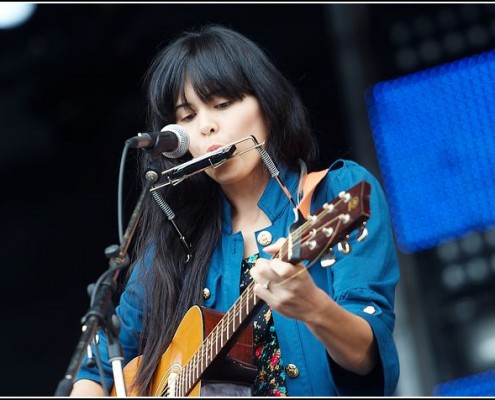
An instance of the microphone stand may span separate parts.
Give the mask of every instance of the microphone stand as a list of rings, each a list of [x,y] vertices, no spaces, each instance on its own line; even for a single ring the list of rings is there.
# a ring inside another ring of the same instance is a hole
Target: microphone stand
[[[64,377],[58,384],[55,395],[64,397],[69,396],[73,386],[73,381],[80,369],[84,354],[99,329],[103,329],[108,337],[108,356],[111,363],[114,376],[114,385],[118,397],[126,397],[126,393],[122,370],[123,355],[118,338],[120,329],[120,324],[112,301],[117,285],[117,279],[120,271],[130,265],[127,251],[141,215],[145,196],[150,191],[150,187],[157,181],[159,176],[155,168],[149,167],[145,175],[146,181],[129,221],[121,245],[111,245],[105,249],[105,254],[109,260],[110,267],[99,279],[96,285],[90,285],[89,290],[92,300],[89,310],[82,319],[82,332]]]

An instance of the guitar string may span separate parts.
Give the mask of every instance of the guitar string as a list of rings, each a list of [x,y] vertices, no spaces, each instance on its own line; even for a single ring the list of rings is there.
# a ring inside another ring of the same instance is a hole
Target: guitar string
[[[241,295],[238,301],[234,303],[230,310],[226,314],[228,318],[222,318],[219,324],[216,325],[200,346],[201,350],[201,360],[204,360],[204,351],[208,344],[213,344],[213,337],[217,338],[214,343],[218,343],[218,334],[220,323],[224,325],[225,320],[229,324],[234,321],[237,316],[235,309],[238,305],[241,310],[249,301],[249,297],[253,297],[254,301],[257,295],[249,296],[250,294],[254,294],[254,281],[245,290],[246,295]],[[316,229],[316,233],[331,224],[337,219],[339,223],[333,234],[328,241],[328,245],[324,247],[318,256],[314,258],[312,262],[294,274],[273,286],[278,286],[284,284],[309,269],[321,256],[327,249],[336,236],[342,222],[339,218],[341,214],[330,221]],[[295,236],[300,234],[312,225],[318,220],[331,212],[335,212],[337,207],[343,202],[342,196],[334,202],[331,211],[324,207],[322,211],[316,216],[303,224],[294,231],[290,236]],[[195,370],[190,371],[192,367],[198,367],[196,359],[198,358],[200,353],[196,352],[184,366],[182,373],[178,374],[176,378],[179,384],[179,389],[183,387],[184,380],[191,378],[190,374]],[[281,249],[273,258],[282,257],[288,254],[288,244],[286,241]],[[307,239],[303,239],[295,244],[302,245]],[[221,331],[223,340],[223,328]],[[213,347],[211,350],[213,355]]]
[[[279,282],[274,284],[272,287],[277,287],[282,285],[288,282],[303,273],[308,271],[316,262],[326,251],[330,245],[330,243],[334,240],[336,233],[339,230],[342,223],[342,220],[339,219],[335,231],[328,241],[329,243],[328,245],[323,247],[322,251],[306,266],[302,265],[304,264],[299,264],[303,267],[301,269],[292,275],[283,280]],[[320,229],[318,228],[317,232]]]
[[[241,295],[239,301],[235,302],[231,308],[227,313],[227,318],[222,318],[221,323],[223,326],[225,321],[229,324],[235,321],[238,315],[235,311],[236,306],[241,309],[248,304],[249,300],[250,294],[254,294],[254,281],[245,289],[246,295]],[[193,359],[198,358],[200,353],[197,351],[185,365],[181,373],[176,377],[180,382],[179,387],[185,379],[191,379],[190,374],[195,370],[189,371],[193,367],[197,367],[197,362]],[[301,233],[311,226],[319,219],[330,213],[335,211],[335,207],[331,211],[324,208],[317,217],[316,215],[316,220],[311,219],[303,224],[294,231],[290,236],[295,236]],[[204,359],[204,351],[208,344],[213,344],[213,337],[217,338],[214,343],[218,343],[218,338],[219,324],[217,324],[203,342],[201,346],[201,359]],[[276,284],[278,286],[294,278],[311,267],[326,250],[327,245],[314,260],[310,264],[288,278]],[[316,229],[317,233],[337,220],[338,224],[337,228],[329,239],[329,244],[333,241],[337,233],[340,228],[341,222],[339,215],[330,221]],[[286,241],[283,246],[275,256],[280,258],[288,254],[288,244]],[[339,205],[343,199],[339,199],[335,202],[334,207]],[[302,244],[308,239],[303,239],[294,243],[298,244]],[[221,332],[223,338],[223,329]]]
[[[227,321],[227,325],[234,321],[237,316],[235,309],[238,304],[240,309],[247,305],[249,300],[250,294],[254,294],[254,283],[252,282],[246,289],[246,295],[241,295],[240,299],[235,303],[227,313],[227,318],[222,318],[221,323],[223,327],[225,321]],[[294,236],[301,233],[318,220],[331,212],[334,212],[336,207],[342,202],[342,197],[333,204],[335,206],[330,211],[325,207],[315,219],[311,219],[303,224],[294,231],[290,236]],[[338,219],[339,223],[332,236],[328,239],[329,245],[325,246],[318,256],[314,258],[310,264],[288,278],[276,284],[276,286],[282,285],[310,268],[326,250],[335,237],[340,227],[342,220]],[[185,365],[181,374],[177,376],[180,388],[185,380],[191,378],[190,374],[195,370],[190,371],[192,367],[198,367],[196,359],[200,354],[198,351]],[[201,346],[201,360],[204,360],[204,350],[208,348],[207,344],[213,344],[213,337],[215,337],[215,343],[218,344],[218,333],[220,324],[217,324],[203,342]],[[288,244],[286,241],[280,250],[274,257],[280,257],[287,255],[285,252],[288,248]],[[334,222],[336,218],[316,229],[316,233]],[[223,334],[224,328],[221,331],[223,340]],[[299,242],[304,243],[305,239]],[[206,362],[208,358],[206,353]],[[211,351],[213,355],[213,347]],[[233,326],[234,330],[237,328]]]

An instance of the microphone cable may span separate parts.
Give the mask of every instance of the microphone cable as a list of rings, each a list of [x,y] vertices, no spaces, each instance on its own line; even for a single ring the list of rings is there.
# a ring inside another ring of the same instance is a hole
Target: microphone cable
[[[124,236],[123,229],[123,187],[125,164],[126,159],[130,144],[126,141],[122,152],[119,171],[118,182],[118,190],[117,201],[118,217],[117,215],[118,223],[118,232],[119,242],[122,246]],[[117,265],[110,268],[103,273],[92,286],[92,290],[90,304],[93,307],[96,294],[101,284],[106,277],[110,274],[120,269],[123,269],[127,265]]]
[[[123,193],[123,186],[125,163],[130,144],[126,141],[122,152],[119,171],[118,184],[118,202],[117,206],[118,212],[118,232],[119,242],[122,246],[123,240]]]

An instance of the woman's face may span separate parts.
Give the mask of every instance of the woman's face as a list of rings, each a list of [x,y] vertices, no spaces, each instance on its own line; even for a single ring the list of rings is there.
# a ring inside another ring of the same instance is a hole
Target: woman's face
[[[263,143],[267,138],[267,128],[261,108],[257,99],[253,96],[247,94],[242,100],[232,100],[219,96],[214,96],[205,103],[197,96],[190,82],[186,79],[185,86],[185,99],[178,99],[176,106],[176,123],[184,128],[190,136],[190,144],[189,151],[194,158],[201,156],[218,148],[235,142],[251,135],[255,136],[259,143]],[[254,149],[238,157],[233,157],[218,168],[208,168],[205,172],[213,179],[223,186],[240,182],[255,171],[260,166],[261,160],[258,150]],[[249,148],[255,144],[249,140],[237,145],[237,153]]]

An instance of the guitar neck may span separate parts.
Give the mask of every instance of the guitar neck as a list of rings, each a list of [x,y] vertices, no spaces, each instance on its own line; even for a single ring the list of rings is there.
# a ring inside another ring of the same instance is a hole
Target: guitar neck
[[[251,282],[232,306],[224,315],[219,322],[205,339],[195,355],[186,363],[180,376],[176,392],[180,397],[188,394],[200,379],[200,378],[205,371],[217,357],[222,357],[228,352],[238,336],[249,323],[256,313],[260,310],[264,303],[261,299],[256,296],[254,292],[254,282]]]
[[[255,282],[251,281],[236,301],[212,330],[193,357],[186,363],[178,380],[178,385],[175,389],[179,396],[188,394],[200,379],[201,376],[217,357],[222,357],[226,355],[235,341],[256,314],[263,306],[265,302],[257,296],[254,291]],[[289,261],[287,244],[285,244],[279,252],[274,257],[282,259],[284,261]]]
[[[335,198],[332,202],[326,203],[313,215],[299,224],[292,224],[288,239],[274,257],[287,262],[296,263],[302,260],[311,261],[310,266],[340,240],[346,240],[350,232],[360,225],[365,223],[369,216],[369,200],[370,184],[362,180],[348,191],[339,193],[339,197]],[[237,300],[205,339],[195,354],[185,365],[178,379],[176,393],[180,396],[187,395],[195,386],[204,372],[217,357],[225,355],[238,336],[265,303],[254,294],[255,281],[252,281]],[[366,236],[361,231],[362,239]]]

